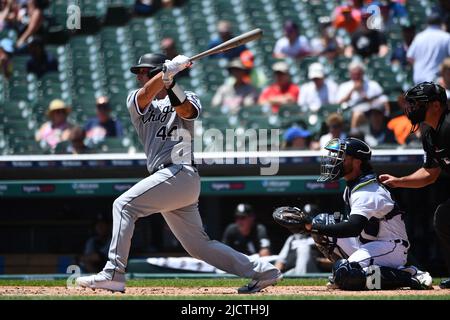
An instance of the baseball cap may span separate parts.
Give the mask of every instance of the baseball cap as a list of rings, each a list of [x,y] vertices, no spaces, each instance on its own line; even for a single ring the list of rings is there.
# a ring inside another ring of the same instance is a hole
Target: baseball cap
[[[320,78],[324,78],[325,75],[324,72],[322,64],[318,63],[313,63],[309,66],[308,73],[308,77],[309,79]]]
[[[299,127],[292,127],[287,130],[286,131],[283,137],[285,141],[289,142],[295,139],[296,138],[307,138],[311,136],[311,132],[307,130],[303,129]]]
[[[249,204],[241,203],[239,204],[238,204],[235,210],[235,217],[244,217],[249,216],[254,214],[253,208]]]
[[[228,65],[227,68],[230,69],[235,69],[248,70],[243,64],[240,58],[236,58],[232,60],[231,60]]]
[[[272,67],[272,70],[275,72],[289,73],[289,67],[287,63],[283,61],[279,61],[279,62],[274,63]]]
[[[59,99],[55,99],[50,102],[47,112],[47,116],[51,114],[51,112],[59,110],[65,110],[67,114],[68,113],[71,111],[70,107],[67,106],[63,100]]]

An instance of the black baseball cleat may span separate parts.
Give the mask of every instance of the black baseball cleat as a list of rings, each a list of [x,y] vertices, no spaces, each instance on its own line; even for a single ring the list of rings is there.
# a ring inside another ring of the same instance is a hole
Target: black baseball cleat
[[[448,279],[446,279],[442,280],[439,286],[442,289],[450,289],[450,278]]]

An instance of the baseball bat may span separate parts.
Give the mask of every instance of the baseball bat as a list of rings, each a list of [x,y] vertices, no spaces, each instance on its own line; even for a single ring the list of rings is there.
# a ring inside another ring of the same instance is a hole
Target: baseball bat
[[[241,35],[235,37],[221,44],[206,51],[200,53],[190,58],[191,62],[207,56],[223,52],[239,46],[254,40],[261,38],[263,31],[259,28],[250,31],[245,33]]]

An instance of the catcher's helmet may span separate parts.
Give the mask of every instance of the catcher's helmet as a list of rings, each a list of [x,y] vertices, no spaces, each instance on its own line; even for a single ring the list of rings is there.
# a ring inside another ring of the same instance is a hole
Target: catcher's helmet
[[[163,66],[164,62],[168,59],[166,55],[158,53],[147,53],[140,57],[137,64],[131,67],[130,70],[132,73],[137,74],[140,67],[141,68],[149,68],[148,76],[151,78],[153,77],[161,71]]]
[[[425,120],[426,112],[428,103],[436,101],[440,102],[442,106],[447,106],[447,97],[445,89],[441,86],[433,82],[422,82],[411,88],[404,94],[405,99],[407,104],[405,109],[405,113],[411,122],[413,126],[411,130],[413,132],[417,130],[419,126],[419,124]]]
[[[348,155],[361,160],[363,163],[367,163],[371,157],[371,148],[364,142],[355,138],[350,137],[345,139],[333,139],[328,142],[324,149],[328,151],[328,154],[323,156],[321,162],[321,175],[318,179],[318,181],[332,181],[338,179],[344,175],[343,164],[346,155]]]

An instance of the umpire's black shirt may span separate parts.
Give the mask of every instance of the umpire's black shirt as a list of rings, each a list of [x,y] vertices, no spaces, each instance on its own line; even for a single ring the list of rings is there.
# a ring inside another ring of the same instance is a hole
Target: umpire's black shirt
[[[422,142],[425,153],[424,158],[424,168],[434,168],[439,167],[446,172],[450,174],[450,111],[448,111],[442,115],[437,127],[436,130],[426,124],[423,124],[422,129]]]

